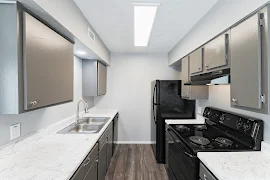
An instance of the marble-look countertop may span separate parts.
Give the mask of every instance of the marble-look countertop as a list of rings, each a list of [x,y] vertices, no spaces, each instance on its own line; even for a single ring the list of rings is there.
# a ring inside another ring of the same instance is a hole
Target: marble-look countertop
[[[96,143],[109,124],[117,113],[117,110],[107,110],[91,109],[89,113],[83,115],[85,116],[98,117],[111,117],[109,121],[104,126],[98,134],[57,134],[58,131],[74,122],[75,116],[64,120],[50,126],[34,134],[2,148],[0,150],[0,179],[3,180],[69,180]]]
[[[262,142],[262,151],[242,152],[199,152],[198,155],[199,158],[212,173],[220,180],[270,180],[270,144],[266,143],[267,142]]]
[[[166,119],[165,122],[167,124],[203,124],[205,123],[205,119],[202,115],[198,114],[197,113],[196,119]]]

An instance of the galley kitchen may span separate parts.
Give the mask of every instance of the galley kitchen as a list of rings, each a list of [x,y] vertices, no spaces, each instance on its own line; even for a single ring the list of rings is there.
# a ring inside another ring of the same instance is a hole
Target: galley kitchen
[[[270,152],[270,0],[203,0],[120,0],[114,1],[96,0],[1,0],[0,6],[0,180],[270,180]]]

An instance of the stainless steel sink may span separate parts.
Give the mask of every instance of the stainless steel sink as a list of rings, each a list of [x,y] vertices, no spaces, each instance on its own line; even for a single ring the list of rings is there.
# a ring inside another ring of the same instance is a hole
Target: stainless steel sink
[[[94,133],[98,131],[100,127],[100,125],[85,125],[79,124],[69,130],[68,132],[75,133]]]
[[[78,123],[81,124],[87,124],[100,125],[105,123],[111,118],[107,117],[85,117],[81,119],[81,121],[80,119]]]
[[[58,133],[61,134],[91,134],[98,133],[110,118],[106,117],[86,117],[78,121],[78,124],[74,123],[59,131]]]

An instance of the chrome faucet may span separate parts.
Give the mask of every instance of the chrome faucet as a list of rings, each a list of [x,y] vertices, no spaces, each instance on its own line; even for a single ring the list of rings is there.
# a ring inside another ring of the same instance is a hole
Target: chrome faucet
[[[77,125],[80,119],[79,112],[80,103],[83,103],[84,105],[85,114],[86,113],[88,113],[88,105],[84,100],[80,100],[77,104],[77,112],[76,119],[76,123]]]

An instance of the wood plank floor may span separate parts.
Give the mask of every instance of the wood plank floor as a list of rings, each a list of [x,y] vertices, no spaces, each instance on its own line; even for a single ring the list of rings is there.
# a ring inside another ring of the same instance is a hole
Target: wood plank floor
[[[152,150],[150,145],[118,145],[116,149],[115,153],[111,161],[105,180],[168,180],[166,170],[164,164],[157,164]]]

